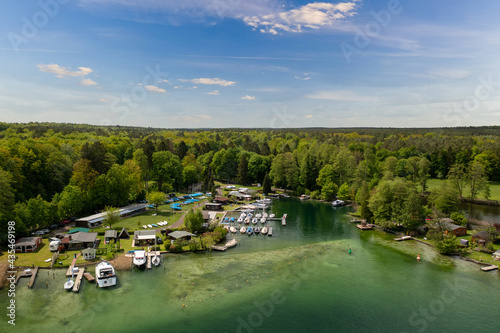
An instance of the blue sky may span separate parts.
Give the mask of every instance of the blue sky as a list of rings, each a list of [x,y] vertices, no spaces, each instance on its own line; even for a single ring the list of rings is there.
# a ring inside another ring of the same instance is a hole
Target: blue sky
[[[498,22],[499,2],[488,0],[477,3],[467,1],[391,0],[387,1],[347,0],[343,2],[264,0],[245,1],[241,0],[42,0],[4,2],[0,17],[0,121],[13,122],[41,121],[179,128],[222,127],[422,127],[500,125],[500,26]]]

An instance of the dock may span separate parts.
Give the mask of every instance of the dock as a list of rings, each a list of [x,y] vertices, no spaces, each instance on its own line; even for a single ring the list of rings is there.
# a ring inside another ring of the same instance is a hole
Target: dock
[[[369,230],[373,229],[373,225],[371,224],[365,224],[361,223],[361,224],[356,225],[356,227],[362,230]]]
[[[85,268],[80,268],[78,272],[78,274],[74,283],[74,285],[72,291],[74,292],[78,292],[80,288]]]
[[[87,272],[84,272],[83,274],[86,279],[91,283],[94,283],[96,280],[92,274]]]
[[[393,239],[396,241],[401,241],[410,240],[414,238],[410,236],[409,236],[403,236],[401,237]]]
[[[152,260],[150,255],[147,255],[147,260],[146,267],[147,269],[151,269],[152,268],[152,264],[151,262]]]
[[[273,231],[272,227],[269,227],[268,230],[268,236],[272,236],[273,235]]]
[[[499,269],[497,268],[499,267],[495,265],[491,265],[489,266],[481,267],[481,270],[487,272],[491,271]]]
[[[287,214],[285,213],[282,218],[282,223],[281,221],[282,226],[286,226],[286,222]]]
[[[28,273],[24,270],[19,273],[16,277],[15,284],[17,284],[20,278],[26,277],[30,277],[30,280],[28,284],[28,288],[33,288],[34,283],[38,272],[39,267],[37,266],[33,268],[30,269],[32,270]]]
[[[75,267],[76,261],[76,259],[77,261],[76,256],[72,261],[71,265],[70,265],[66,274],[67,277],[71,277],[73,274],[73,268]]]

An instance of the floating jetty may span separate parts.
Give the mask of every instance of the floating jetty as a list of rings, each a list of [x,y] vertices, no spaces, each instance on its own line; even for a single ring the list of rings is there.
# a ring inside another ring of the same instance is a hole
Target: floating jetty
[[[410,236],[409,236],[403,236],[401,237],[393,239],[396,241],[401,241],[410,240],[414,238]]]
[[[268,230],[268,236],[272,236],[273,235],[273,231],[272,227],[269,227]]]
[[[374,225],[372,224],[363,223],[356,225],[356,227],[362,230],[368,230],[373,229]]]
[[[86,279],[91,283],[94,283],[96,280],[92,274],[87,272],[84,272],[83,274]]]
[[[487,272],[491,271],[499,269],[497,268],[499,267],[495,265],[491,265],[489,266],[481,267],[481,270]]]
[[[82,279],[83,277],[85,268],[79,268],[79,270],[72,290],[74,292],[78,292],[80,288]]]
[[[284,226],[286,226],[286,222],[287,214],[285,213],[282,218],[282,220],[281,224]]]
[[[16,277],[15,284],[17,284],[20,278],[26,277],[30,277],[30,281],[28,284],[28,288],[33,288],[34,283],[38,272],[39,267],[37,266],[33,268],[28,272],[25,270],[19,273]]]

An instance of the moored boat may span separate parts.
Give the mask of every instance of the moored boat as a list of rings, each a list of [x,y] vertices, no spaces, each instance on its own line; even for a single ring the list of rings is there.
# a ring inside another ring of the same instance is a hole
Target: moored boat
[[[244,221],[244,223],[249,224],[250,222],[250,217],[247,216]]]
[[[246,227],[242,226],[240,229],[240,233],[244,234],[246,231],[247,230]]]
[[[233,240],[228,241],[225,245],[226,248],[230,248],[236,246],[237,244],[237,243],[236,239],[231,239]]]
[[[230,227],[230,232],[235,233],[237,232],[237,229],[233,226]]]
[[[64,285],[64,289],[68,290],[68,291],[72,290],[72,289],[74,285],[74,282],[70,277],[67,282]]]
[[[252,227],[248,227],[248,230],[247,228],[246,233],[250,235],[251,234],[253,233],[253,228]]]
[[[332,206],[337,207],[339,207],[345,205],[345,202],[342,200],[337,199],[332,202]]]
[[[156,255],[155,255],[152,260],[153,261],[151,261],[154,266],[158,266],[159,265],[161,261],[160,256]]]
[[[268,233],[268,230],[266,226],[264,226],[261,231],[262,234],[265,235]]]
[[[145,253],[145,251],[141,250],[136,250],[138,251],[134,251],[133,264],[139,268],[145,268],[147,260]]]
[[[111,264],[105,261],[101,261],[96,267],[95,269],[96,279],[96,283],[98,287],[109,287],[115,285],[116,285],[116,276],[114,268]]]
[[[256,217],[252,219],[252,224],[257,224],[258,223],[258,219]]]
[[[260,219],[260,223],[264,224],[265,222],[266,224],[266,218],[264,217]]]
[[[261,232],[261,229],[258,227],[257,226],[254,230],[255,233],[257,234]]]

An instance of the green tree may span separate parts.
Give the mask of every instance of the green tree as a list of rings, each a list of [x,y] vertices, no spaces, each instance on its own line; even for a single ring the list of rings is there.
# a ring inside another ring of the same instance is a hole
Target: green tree
[[[271,169],[269,174],[275,186],[283,188],[293,189],[297,189],[298,182],[299,170],[295,158],[292,153],[287,152],[287,153],[278,154],[273,160],[271,165]]]
[[[157,181],[158,190],[163,190],[164,183],[166,183],[171,187],[167,190],[174,189],[178,189],[183,183],[182,174],[183,166],[178,156],[175,155],[168,151],[161,151],[153,153],[153,169],[152,174],[153,178]]]
[[[350,181],[354,173],[356,167],[355,160],[353,155],[346,147],[342,146],[336,156],[333,163],[333,167],[336,173],[339,177],[340,184]]]
[[[453,185],[457,190],[460,197],[461,198],[463,194],[463,190],[466,182],[466,178],[467,176],[464,165],[462,164],[456,164],[452,165],[448,173],[447,178],[451,181]]]
[[[237,182],[244,185],[250,183],[249,177],[248,166],[248,153],[244,151],[240,155],[240,157],[238,167],[237,178]]]
[[[259,183],[263,182],[264,177],[270,171],[271,162],[269,157],[263,156],[256,154],[251,154],[248,160],[248,174],[253,181]]]
[[[467,226],[468,221],[464,214],[459,212],[454,212],[450,214],[450,217],[456,224],[464,226]]]
[[[153,191],[153,192],[148,193],[146,197],[147,201],[155,206],[156,212],[158,212],[158,206],[162,204],[166,199],[166,197],[165,193],[157,191]]]
[[[441,212],[445,215],[448,215],[457,209],[459,202],[459,196],[457,188],[447,181],[442,181],[438,187],[430,194],[429,200],[436,209]]]
[[[268,194],[272,192],[270,179],[269,174],[266,174],[263,181],[263,194],[267,195]]]
[[[110,206],[106,206],[105,209],[106,217],[104,221],[106,223],[111,227],[112,225],[113,224],[118,221],[120,217],[119,212],[120,212],[119,208],[114,207]]]
[[[12,177],[10,173],[5,171],[0,167],[0,187],[1,191],[0,200],[0,222],[2,225],[13,218],[13,211],[15,203],[15,194],[13,189],[11,185],[12,183]]]
[[[188,228],[193,232],[201,230],[202,225],[204,222],[203,216],[201,212],[201,211],[194,212],[191,208],[186,214],[184,217],[184,223],[186,226]]]
[[[183,168],[183,175],[184,183],[185,187],[198,183],[199,179],[199,176],[198,171],[195,165],[189,165]]]
[[[143,182],[144,182],[146,190],[148,186],[148,181],[150,176],[150,172],[148,162],[147,156],[145,154],[143,148],[138,148],[140,149],[135,150],[133,154],[133,159],[140,168],[141,172],[140,177]]]
[[[67,185],[62,192],[55,195],[52,201],[56,205],[58,210],[58,214],[60,218],[66,218],[74,216],[81,212],[84,207],[84,200],[82,192],[78,186],[71,185]]]
[[[408,189],[408,193],[405,199],[403,209],[403,216],[402,223],[404,227],[408,230],[415,230],[421,225],[425,224],[425,212],[424,208],[422,204],[422,200],[420,196],[414,187]]]
[[[442,240],[437,242],[436,247],[437,250],[442,254],[450,254],[455,252],[458,245],[458,241],[454,235],[453,236],[445,235]]]
[[[428,180],[430,176],[429,172],[430,172],[431,163],[430,162],[427,158],[423,157],[419,160],[418,167],[418,176],[420,184],[422,188],[422,193],[426,192],[426,188],[427,180]]]
[[[467,180],[470,187],[470,199],[475,199],[480,190],[483,189],[487,181],[485,168],[483,164],[477,161],[475,161],[470,164],[467,176]]]
[[[347,183],[343,183],[338,190],[338,192],[337,196],[342,200],[348,200],[350,197],[350,188],[348,184]]]
[[[328,200],[330,201],[334,199],[337,195],[338,191],[338,187],[335,183],[331,182],[328,182],[322,187],[321,192],[321,196],[323,200]]]

